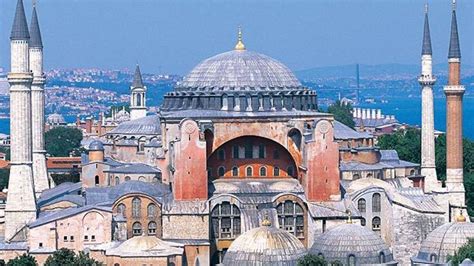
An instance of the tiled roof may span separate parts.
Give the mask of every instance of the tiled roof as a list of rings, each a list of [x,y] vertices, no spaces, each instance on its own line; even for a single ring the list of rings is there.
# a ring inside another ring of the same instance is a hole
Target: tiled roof
[[[115,167],[105,170],[103,171],[106,172],[114,173],[133,174],[152,174],[161,173],[161,170],[159,169],[146,164],[140,163],[135,163],[131,164],[127,164]]]
[[[31,228],[36,227],[54,221],[62,219],[68,217],[73,216],[80,213],[95,209],[108,212],[112,212],[111,207],[97,206],[88,205],[86,206],[75,208],[70,208],[53,212],[45,212],[41,213],[39,217],[34,221],[27,225]]]
[[[334,138],[337,139],[341,140],[356,139],[364,139],[371,138],[374,137],[370,134],[366,132],[358,132],[345,125],[340,122],[336,121],[334,121]]]

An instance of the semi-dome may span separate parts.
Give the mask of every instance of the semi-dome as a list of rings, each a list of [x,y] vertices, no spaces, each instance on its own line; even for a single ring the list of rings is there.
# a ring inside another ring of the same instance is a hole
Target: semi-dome
[[[118,246],[114,248],[110,249],[106,251],[106,255],[110,256],[131,257],[159,257],[164,256],[183,255],[183,245],[181,244],[165,241],[160,239],[155,236],[147,236],[143,235],[133,237],[125,241]]]
[[[446,263],[449,255],[453,255],[460,247],[467,243],[469,238],[474,238],[474,223],[466,222],[463,215],[456,217],[456,222],[447,223],[440,226],[427,235],[426,239],[423,241],[417,256],[412,259],[415,262]]]
[[[233,241],[226,253],[224,257],[223,265],[228,266],[243,266],[258,265],[262,266],[269,265],[297,265],[297,261],[308,252],[301,242],[293,235],[284,230],[272,226],[268,220],[265,220],[260,227],[252,229],[246,232]]]
[[[273,58],[259,53],[246,50],[241,38],[241,34],[239,31],[239,40],[234,50],[219,54],[204,60],[191,70],[180,83],[176,85],[175,90],[166,94],[160,110],[167,111],[197,109],[246,112],[267,111],[317,110],[316,93],[303,86],[288,67]]]
[[[92,141],[89,145],[89,151],[104,151],[104,147],[102,142],[99,140],[96,140]]]
[[[331,229],[315,238],[314,243],[309,252],[310,253],[316,255],[323,256],[327,262],[333,262],[337,261],[346,265],[359,265],[382,264],[387,264],[394,265],[397,263],[393,259],[393,255],[389,248],[377,234],[365,227],[351,223],[343,224]]]

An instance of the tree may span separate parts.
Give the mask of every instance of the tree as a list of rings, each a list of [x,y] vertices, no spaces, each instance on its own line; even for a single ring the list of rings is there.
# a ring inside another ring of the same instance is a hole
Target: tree
[[[467,243],[462,246],[457,250],[453,256],[448,256],[448,261],[451,261],[451,265],[457,266],[458,265],[462,263],[467,258],[474,261],[474,239],[469,239]]]
[[[37,264],[36,259],[30,255],[27,255],[26,253],[13,259],[9,261],[6,265],[9,266],[36,266]]]
[[[297,265],[300,266],[326,266],[327,264],[327,263],[323,257],[311,254],[308,254],[298,260]]]
[[[383,135],[378,138],[378,146],[382,149],[393,149],[397,151],[400,159],[416,163],[420,163],[421,157],[421,135],[419,129],[410,128],[410,129],[398,131],[397,133]]]
[[[8,188],[8,184],[9,180],[10,169],[6,168],[7,169],[0,169],[0,191],[4,189],[4,188]]]
[[[72,154],[78,156],[80,155],[80,150],[82,138],[83,138],[82,131],[76,128],[64,127],[55,127],[45,133],[45,145],[47,153],[55,157],[60,157],[69,156]]]
[[[100,266],[104,264],[89,257],[89,255],[81,251],[78,255],[71,250],[65,248],[59,249],[61,250],[56,251],[46,259],[45,266],[60,266],[64,265],[87,266]]]
[[[334,115],[335,120],[336,120],[342,123],[351,128],[354,128],[355,124],[352,113],[352,108],[351,104],[343,104],[339,101],[336,101],[334,104],[329,106],[327,111],[332,114]]]

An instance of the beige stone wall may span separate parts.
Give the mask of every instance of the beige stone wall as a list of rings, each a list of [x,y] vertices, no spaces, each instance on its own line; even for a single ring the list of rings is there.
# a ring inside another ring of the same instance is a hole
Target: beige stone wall
[[[107,266],[140,266],[144,265],[163,266],[169,266],[171,262],[178,266],[182,265],[182,256],[173,256],[172,258],[168,257],[137,257],[123,258],[116,256],[108,256],[106,262]],[[205,263],[200,265],[206,265]]]
[[[162,221],[163,223],[163,239],[209,239],[210,234],[209,231],[209,217],[206,215],[163,215]]]

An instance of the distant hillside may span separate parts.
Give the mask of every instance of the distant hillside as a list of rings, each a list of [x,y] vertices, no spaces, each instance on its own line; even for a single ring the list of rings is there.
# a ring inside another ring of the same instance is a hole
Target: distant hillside
[[[398,64],[391,64],[371,65],[359,64],[360,78],[363,79],[399,79],[412,78],[420,73],[420,65]],[[296,76],[301,80],[331,79],[334,78],[356,78],[356,67],[355,63],[350,65],[346,65],[322,67],[318,67],[299,71],[295,71]],[[446,76],[447,64],[436,64],[433,68],[435,75]],[[463,65],[462,71],[463,75],[474,75],[474,67],[467,65]]]

